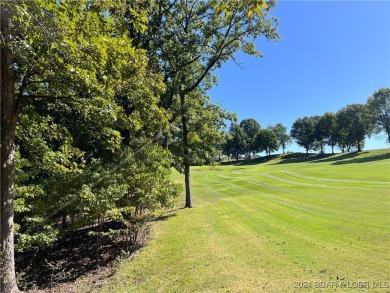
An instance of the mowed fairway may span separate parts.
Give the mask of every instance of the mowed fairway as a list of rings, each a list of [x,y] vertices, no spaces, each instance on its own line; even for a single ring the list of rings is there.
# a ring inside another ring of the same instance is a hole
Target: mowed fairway
[[[311,292],[323,290],[315,287],[328,287],[323,291],[364,291],[357,286],[368,286],[371,292],[386,292],[390,289],[372,287],[387,287],[390,278],[390,158],[389,150],[319,157],[315,156],[303,161],[298,155],[288,155],[258,164],[192,168],[192,181],[195,209],[179,209],[170,213],[166,219],[152,224],[151,241],[129,261],[124,262],[113,277],[109,278],[98,291],[111,292],[296,292],[306,290]],[[369,282],[360,285],[355,282]]]

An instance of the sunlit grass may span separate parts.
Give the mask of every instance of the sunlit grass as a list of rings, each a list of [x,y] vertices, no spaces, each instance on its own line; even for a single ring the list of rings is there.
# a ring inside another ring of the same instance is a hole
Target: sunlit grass
[[[277,157],[264,163],[233,165],[214,167],[193,167],[192,176],[195,209],[179,209],[170,213],[168,219],[153,224],[150,243],[128,261],[124,262],[113,277],[106,280],[99,292],[288,292],[301,291],[305,285],[308,291],[319,291],[315,286],[331,286],[326,290],[359,291],[355,282],[366,282],[371,289],[375,285],[385,287],[390,278],[390,155],[388,150],[354,154],[327,156],[313,156],[306,159],[295,154]]]

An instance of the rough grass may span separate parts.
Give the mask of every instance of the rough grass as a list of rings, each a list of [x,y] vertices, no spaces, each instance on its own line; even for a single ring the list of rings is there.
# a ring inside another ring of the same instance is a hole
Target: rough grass
[[[246,162],[216,167],[195,167],[191,170],[195,209],[179,209],[170,213],[165,219],[153,224],[150,243],[129,260],[120,265],[117,272],[95,291],[104,292],[268,292],[320,291],[325,287],[324,291],[362,291],[366,290],[382,292],[390,289],[390,214],[390,154],[388,150],[321,156],[311,155],[289,154],[256,164]],[[182,178],[176,174],[177,180]]]

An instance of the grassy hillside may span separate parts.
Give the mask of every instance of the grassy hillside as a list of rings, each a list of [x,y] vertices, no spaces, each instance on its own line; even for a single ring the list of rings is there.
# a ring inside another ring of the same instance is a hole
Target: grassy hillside
[[[319,291],[318,286],[329,286],[326,290],[359,291],[358,287],[388,286],[390,278],[390,155],[389,150],[329,156],[311,156],[307,158],[301,155],[291,154],[275,158],[269,161],[256,164],[242,164],[213,167],[193,167],[192,172],[195,209],[179,209],[170,213],[166,219],[153,224],[150,243],[129,261],[123,263],[115,275],[107,280],[99,292],[287,292],[301,291],[306,286],[308,291]],[[383,288],[372,291],[383,292]]]

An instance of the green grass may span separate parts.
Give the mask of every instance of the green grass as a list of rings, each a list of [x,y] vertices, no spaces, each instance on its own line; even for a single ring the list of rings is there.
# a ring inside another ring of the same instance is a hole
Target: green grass
[[[195,209],[179,209],[170,213],[166,219],[153,224],[149,244],[127,261],[121,264],[115,275],[105,281],[99,292],[292,292],[302,291],[301,285],[311,286],[307,291],[319,291],[315,282],[335,282],[339,287],[349,283],[349,288],[337,287],[338,291],[358,291],[355,281],[368,282],[371,288],[374,281],[381,282],[382,287],[387,285],[390,279],[390,155],[388,150],[351,154],[305,157],[295,154],[277,157],[259,164],[240,164],[215,167],[192,167],[192,181]],[[371,292],[383,292],[383,288]],[[180,175],[176,174],[176,179],[181,179]]]

